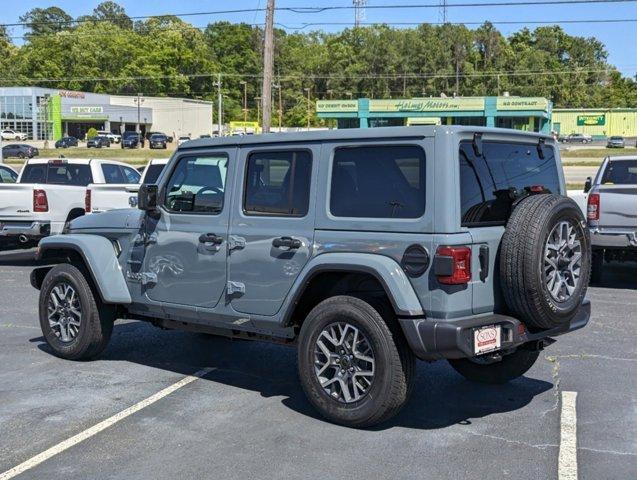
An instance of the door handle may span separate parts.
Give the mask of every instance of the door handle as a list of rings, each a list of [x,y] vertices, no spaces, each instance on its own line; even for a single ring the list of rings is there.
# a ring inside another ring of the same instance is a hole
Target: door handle
[[[297,249],[301,247],[302,243],[300,240],[287,236],[277,238],[273,239],[272,243],[273,247],[278,248],[286,247],[290,249]]]
[[[217,235],[213,233],[204,233],[206,234],[201,234],[199,237],[199,241],[200,243],[204,243],[216,245],[220,245],[223,241],[223,237]]]

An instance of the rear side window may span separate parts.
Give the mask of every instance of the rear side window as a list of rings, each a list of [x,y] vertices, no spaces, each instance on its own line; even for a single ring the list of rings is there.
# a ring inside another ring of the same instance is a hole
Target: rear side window
[[[604,185],[633,185],[637,184],[637,160],[620,160],[616,161],[610,161],[603,175],[601,183]]]
[[[261,215],[266,214],[284,216],[304,216],[308,213],[312,163],[311,153],[302,149],[301,151],[264,152],[252,153],[248,158],[244,204],[244,210],[245,214]]]
[[[377,146],[342,148],[336,149],[333,162],[330,203],[330,213],[338,217],[385,218],[419,218],[425,213],[425,153],[419,146]]]
[[[471,140],[460,143],[460,177],[462,226],[496,225],[505,223],[510,214],[512,199],[511,193],[522,193],[526,187],[541,186],[552,193],[560,193],[560,182],[553,148],[549,146],[541,146],[545,158],[540,157],[536,144],[527,144],[483,141],[482,156],[476,156]]]
[[[139,182],[141,177],[140,173],[136,170],[132,168],[120,166],[120,168],[122,171],[123,175],[125,179],[125,183],[132,184],[140,183]]]
[[[65,185],[86,186],[92,182],[92,176],[90,166],[85,164],[50,164],[37,164],[27,165],[24,170],[20,183],[40,183]]]
[[[15,183],[17,176],[17,174],[11,170],[3,167],[0,167],[0,183]]]
[[[107,184],[121,184],[126,183],[124,176],[122,171],[118,165],[108,164],[102,164],[101,168],[104,175],[106,185]]]
[[[163,169],[166,165],[156,164],[152,164],[147,167],[144,179],[144,183],[149,184],[154,184],[157,180]]]

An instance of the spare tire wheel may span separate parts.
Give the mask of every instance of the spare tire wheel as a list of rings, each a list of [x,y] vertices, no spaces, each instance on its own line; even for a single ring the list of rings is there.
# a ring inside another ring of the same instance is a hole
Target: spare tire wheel
[[[541,329],[550,329],[570,322],[578,310],[585,296],[590,277],[591,259],[590,239],[583,215],[579,207],[572,199],[554,194],[542,194],[528,197],[516,205],[508,221],[501,245],[500,266],[500,276],[503,295],[507,305],[514,315],[529,326]]]

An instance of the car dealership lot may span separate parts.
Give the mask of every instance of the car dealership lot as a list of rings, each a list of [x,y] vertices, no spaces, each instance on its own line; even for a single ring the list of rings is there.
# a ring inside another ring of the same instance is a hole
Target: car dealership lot
[[[591,322],[585,329],[564,337],[543,352],[539,361],[524,378],[500,387],[474,385],[464,380],[444,363],[420,364],[414,394],[403,412],[387,424],[366,431],[334,426],[317,417],[305,398],[297,379],[294,348],[161,330],[141,322],[118,322],[110,345],[101,359],[91,362],[67,362],[52,356],[42,338],[37,319],[37,293],[28,283],[30,251],[0,256],[0,476],[5,472],[206,367],[210,372],[20,474],[17,478],[231,478],[462,478],[557,478],[560,438],[561,392],[577,392],[577,460],[580,479],[632,479],[637,469],[637,432],[635,323],[637,316],[637,265],[610,265],[604,284],[588,291],[594,307]]]

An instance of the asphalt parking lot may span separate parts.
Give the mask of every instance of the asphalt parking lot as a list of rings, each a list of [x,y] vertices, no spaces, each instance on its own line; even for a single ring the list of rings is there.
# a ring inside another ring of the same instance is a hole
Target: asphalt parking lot
[[[69,362],[52,356],[42,338],[37,319],[37,292],[28,285],[29,263],[23,254],[0,257],[0,479],[12,477],[2,473],[63,442],[186,378],[193,380],[107,427],[25,470],[15,478],[117,479],[232,478],[390,478],[447,479],[470,478],[557,479],[560,442],[564,434],[562,392],[576,392],[577,460],[578,477],[567,478],[624,480],[637,478],[637,356],[635,328],[637,317],[637,265],[609,265],[604,283],[589,289],[594,314],[587,328],[562,338],[542,353],[540,360],[526,376],[504,386],[480,386],[465,381],[445,363],[420,363],[413,397],[399,416],[373,430],[355,430],[333,425],[318,418],[306,400],[297,379],[295,350],[289,347],[160,330],[141,322],[118,322],[110,345],[101,359],[91,362]],[[187,377],[206,368],[201,377]]]

